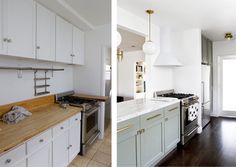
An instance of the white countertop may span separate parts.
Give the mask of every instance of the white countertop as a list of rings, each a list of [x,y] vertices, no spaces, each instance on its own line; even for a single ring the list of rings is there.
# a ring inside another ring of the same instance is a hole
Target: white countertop
[[[156,110],[161,109],[170,105],[175,104],[180,102],[178,99],[174,98],[169,98],[157,97],[159,98],[147,99],[138,99],[126,101],[122,102],[117,104],[117,123],[119,123],[127,120]]]

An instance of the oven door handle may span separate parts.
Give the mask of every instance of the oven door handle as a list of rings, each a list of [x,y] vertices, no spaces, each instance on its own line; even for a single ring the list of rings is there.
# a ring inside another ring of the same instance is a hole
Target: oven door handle
[[[196,126],[192,131],[187,134],[187,136],[189,136],[200,126]]]
[[[96,108],[94,109],[88,113],[85,113],[85,116],[88,117],[99,110],[100,109]]]

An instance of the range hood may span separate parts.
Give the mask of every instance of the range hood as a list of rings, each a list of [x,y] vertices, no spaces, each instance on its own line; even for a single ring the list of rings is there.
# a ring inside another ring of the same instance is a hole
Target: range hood
[[[157,57],[153,65],[156,66],[161,66],[165,67],[172,66],[180,66],[182,65],[178,60],[175,55],[172,51],[171,42],[171,29],[169,28],[163,28],[162,30],[161,28],[160,39],[160,53]]]

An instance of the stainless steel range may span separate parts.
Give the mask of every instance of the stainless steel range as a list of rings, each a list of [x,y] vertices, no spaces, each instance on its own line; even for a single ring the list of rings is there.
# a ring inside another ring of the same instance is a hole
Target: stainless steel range
[[[198,126],[199,128],[198,121],[198,117],[199,103],[198,99],[199,99],[196,95],[192,94],[174,93],[174,90],[168,90],[166,91],[162,91],[154,92],[154,97],[167,97],[176,98],[180,99],[180,118],[181,126],[180,124],[181,130],[181,140],[180,144],[183,145],[185,145],[197,132]]]
[[[98,137],[100,133],[100,131],[98,128],[98,122],[99,106],[99,102],[92,100],[87,100],[79,99],[78,97],[72,96],[74,93],[74,91],[70,91],[68,92],[67,92],[59,94],[56,95],[56,101],[63,107],[65,107],[67,103],[68,104],[72,106],[79,107],[83,109],[82,111],[82,115],[81,124],[82,124],[81,131],[81,150],[80,154],[83,155],[86,153],[86,148],[90,146]]]

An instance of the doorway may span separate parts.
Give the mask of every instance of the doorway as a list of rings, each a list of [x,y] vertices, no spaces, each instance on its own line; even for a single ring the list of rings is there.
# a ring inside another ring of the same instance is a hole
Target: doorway
[[[222,116],[229,117],[236,117],[236,100],[235,96],[236,92],[236,78],[235,74],[236,70],[236,56],[225,56],[221,58],[221,71],[220,69],[221,77],[221,92],[221,111],[220,115]]]

